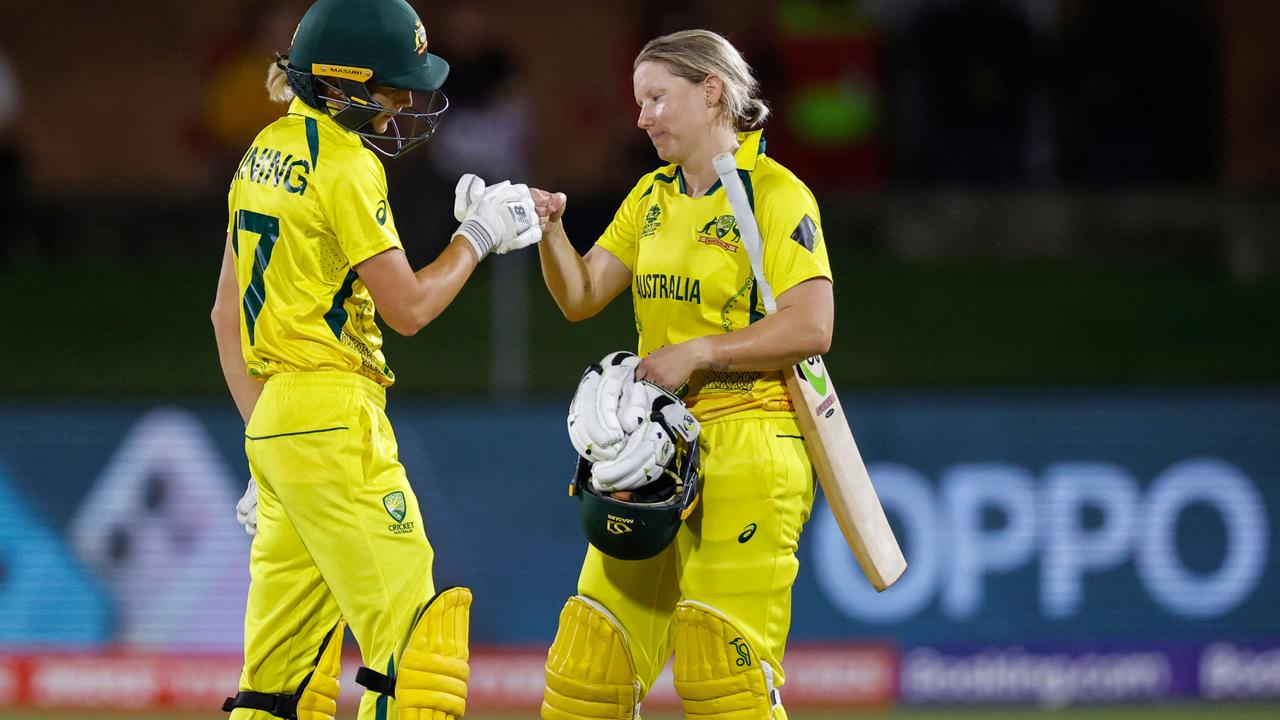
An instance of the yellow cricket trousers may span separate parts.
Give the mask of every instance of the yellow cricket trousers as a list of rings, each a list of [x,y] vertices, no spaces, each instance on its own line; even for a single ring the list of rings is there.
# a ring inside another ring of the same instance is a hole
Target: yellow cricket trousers
[[[791,589],[798,573],[797,546],[802,527],[809,517],[814,497],[815,478],[796,419],[784,415],[766,418],[727,418],[704,424],[699,438],[703,467],[702,501],[679,531],[670,548],[651,559],[636,561],[617,560],[589,546],[579,580],[578,593],[602,603],[619,621],[627,634],[638,674],[647,694],[674,649],[670,624],[675,604],[683,598],[711,605],[733,619],[760,657],[774,669],[776,686],[784,681],[782,661],[791,618]]]
[[[344,616],[361,650],[364,665],[393,676],[415,618],[434,593],[432,574],[433,552],[424,532],[419,507],[398,457],[397,443],[385,413],[385,388],[349,371],[281,373],[268,379],[246,430],[246,453],[259,490],[258,531],[252,546],[250,564],[251,579],[245,617],[245,659],[239,689],[270,693],[294,693],[311,671],[326,636]],[[368,692],[361,698],[360,720],[396,718],[394,699]],[[267,712],[236,709],[232,720],[269,720]]]

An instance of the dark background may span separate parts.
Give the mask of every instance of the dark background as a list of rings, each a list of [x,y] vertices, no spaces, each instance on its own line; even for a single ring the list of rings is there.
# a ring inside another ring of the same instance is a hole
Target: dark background
[[[1262,0],[827,2],[688,2],[673,10],[659,3],[494,2],[420,6],[432,48],[455,66],[446,90],[456,103],[431,144],[387,165],[396,219],[413,262],[428,262],[452,233],[451,185],[461,171],[516,178],[570,194],[569,233],[584,249],[597,236],[636,177],[659,164],[635,122],[629,77],[631,60],[646,39],[668,30],[705,26],[730,36],[757,69],[774,114],[766,129],[770,154],[797,172],[818,196],[836,275],[837,335],[831,362],[843,384],[887,387],[1272,384],[1280,379],[1280,211],[1274,199],[1280,172],[1280,8]],[[0,39],[13,82],[0,99],[0,280],[11,301],[0,365],[0,392],[25,396],[98,394],[217,395],[224,392],[207,319],[222,248],[227,178],[255,132],[281,110],[266,101],[261,79],[271,52],[284,49],[305,4],[288,0],[190,3],[61,2],[6,4]],[[635,342],[626,299],[598,319],[573,327],[563,321],[542,289],[532,252],[487,262],[453,307],[416,338],[387,343],[402,391],[560,397],[591,358]]]

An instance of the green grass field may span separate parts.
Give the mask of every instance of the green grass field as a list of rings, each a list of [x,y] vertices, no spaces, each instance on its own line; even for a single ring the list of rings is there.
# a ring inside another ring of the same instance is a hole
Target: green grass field
[[[1058,710],[1042,710],[1033,708],[944,710],[902,710],[864,713],[790,712],[791,720],[979,720],[1018,720],[1022,718],[1058,718],[1062,720],[1271,720],[1280,716],[1280,704],[1187,704],[1134,707],[1074,708]],[[127,714],[11,713],[0,711],[0,720],[84,720],[91,717],[113,720],[117,718],[138,717],[149,720],[225,720],[226,715],[131,713]],[[469,714],[467,720],[515,720],[519,715]],[[645,714],[645,720],[679,720],[680,716],[672,714]]]

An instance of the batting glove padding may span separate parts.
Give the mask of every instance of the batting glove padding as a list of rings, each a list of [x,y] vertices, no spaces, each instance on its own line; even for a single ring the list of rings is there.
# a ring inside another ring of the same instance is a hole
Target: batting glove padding
[[[701,426],[677,396],[650,381],[633,381],[622,390],[618,422],[626,437],[626,442],[614,458],[593,463],[591,476],[593,487],[603,493],[634,489],[658,479],[675,454],[675,440],[681,439],[688,443],[696,443]]]
[[[606,356],[598,363],[593,364],[584,372],[570,407],[567,422],[571,442],[581,457],[592,462],[613,459],[623,447],[626,437],[618,415],[624,391],[634,384],[634,370],[640,359],[631,352],[619,351]]]
[[[634,489],[648,484],[659,478],[675,453],[674,441],[662,426],[647,416],[642,425],[629,435],[624,446],[614,459],[592,463],[591,480],[593,486],[598,492],[605,493]]]
[[[472,173],[467,173],[460,178],[455,188],[454,209],[455,219],[460,223],[465,221],[468,212],[478,201],[483,194],[486,188],[484,181],[481,177]]]
[[[247,535],[255,537],[257,530],[257,514],[258,498],[256,480],[251,476],[248,481],[247,488],[241,499],[236,504],[236,512],[237,520],[244,528]]]
[[[467,211],[461,224],[455,233],[464,237],[470,242],[480,261],[492,251],[501,254],[536,243],[542,238],[535,206],[527,186],[522,184],[514,185],[507,181],[486,188],[481,196]],[[469,195],[471,191],[469,187],[466,191]]]

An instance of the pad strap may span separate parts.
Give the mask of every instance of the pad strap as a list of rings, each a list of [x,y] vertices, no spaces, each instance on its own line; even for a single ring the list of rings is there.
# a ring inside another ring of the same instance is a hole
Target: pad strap
[[[322,643],[313,671],[306,676],[295,693],[267,693],[252,691],[239,691],[235,697],[225,699],[221,709],[226,712],[241,708],[263,711],[283,720],[332,720],[336,714],[340,686],[339,682],[341,651],[347,622],[341,618]]]
[[[296,720],[296,713],[298,698],[297,694],[277,694],[248,691],[240,691],[232,698],[227,698],[221,708],[223,712],[230,712],[237,708],[244,708],[268,712],[272,715],[287,720]]]
[[[356,673],[355,682],[369,690],[380,694],[395,697],[396,679],[365,666],[361,666]]]

